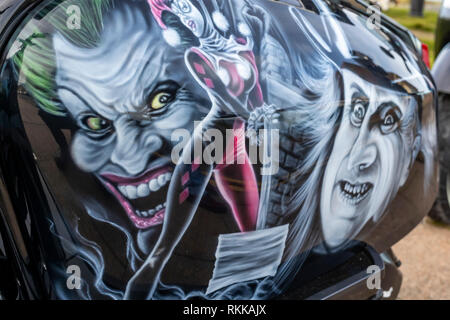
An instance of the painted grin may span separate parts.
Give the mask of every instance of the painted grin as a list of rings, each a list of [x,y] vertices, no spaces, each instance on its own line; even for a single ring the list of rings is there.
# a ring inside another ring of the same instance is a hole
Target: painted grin
[[[118,176],[111,174],[102,174],[101,179],[106,186],[118,200],[135,226],[140,229],[145,229],[163,223],[166,203],[160,201],[166,197],[172,175],[172,168],[168,166],[157,169],[151,170],[138,177],[128,178]]]
[[[358,204],[366,198],[373,187],[373,184],[369,183],[353,184],[345,180],[339,181],[340,193],[341,199],[346,203],[354,206]]]

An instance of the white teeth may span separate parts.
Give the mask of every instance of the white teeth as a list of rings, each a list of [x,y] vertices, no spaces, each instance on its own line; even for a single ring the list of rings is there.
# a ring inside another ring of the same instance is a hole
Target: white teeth
[[[369,187],[368,186],[366,183],[357,185],[351,185],[350,183],[346,182],[343,188],[344,191],[348,194],[356,195],[360,195],[368,190]]]
[[[129,185],[127,186],[126,187],[127,198],[132,199],[136,199],[137,197],[137,188],[134,186]]]
[[[146,183],[142,183],[138,185],[117,185],[118,191],[125,197],[132,200],[139,198],[147,197],[153,192],[160,190],[160,188],[168,184],[172,177],[172,172],[166,172],[151,180]],[[141,218],[151,218],[166,207],[166,203],[165,202],[149,210],[135,210],[136,215]]]
[[[143,211],[137,210],[136,213],[139,217],[148,217],[148,213],[147,211]]]
[[[371,185],[366,183],[355,185],[350,184],[349,182],[345,182],[344,187],[343,185],[342,190],[340,193],[341,199],[345,202],[350,205],[356,205],[358,204],[366,198],[369,194],[369,190],[371,187]]]
[[[173,173],[167,172],[160,175],[156,178],[153,179],[147,183],[143,183],[137,186],[129,185],[119,185],[118,188],[119,190],[126,198],[131,199],[146,197],[150,195],[150,192],[154,192],[158,191],[161,187],[165,186],[171,179]]]
[[[152,192],[158,191],[160,187],[159,183],[158,183],[157,179],[154,179],[149,182],[149,187]]]
[[[150,194],[150,190],[148,184],[146,183],[142,183],[144,184],[140,184],[137,188],[137,193],[138,197],[145,197],[149,195]]]
[[[152,192],[158,191],[161,187],[165,185],[170,181],[172,175],[169,171],[168,173],[162,174],[157,177],[149,182],[149,187]]]
[[[153,216],[158,212],[166,207],[166,203],[165,203],[157,205],[155,208],[145,211],[136,210],[136,215],[142,218],[149,218]]]
[[[123,194],[121,195],[127,196],[126,187],[124,186],[118,186],[119,191]]]
[[[162,174],[158,176],[157,180],[160,186],[164,185],[166,181],[165,179],[165,175],[163,174]]]

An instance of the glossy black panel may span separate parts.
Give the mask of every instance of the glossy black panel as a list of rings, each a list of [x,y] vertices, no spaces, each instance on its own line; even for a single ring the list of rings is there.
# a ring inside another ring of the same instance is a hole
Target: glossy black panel
[[[27,3],[29,9],[0,20],[22,25],[14,33],[4,26],[1,38],[10,39],[2,59],[0,103],[1,230],[9,268],[18,280],[21,298],[99,299],[146,298],[164,299],[193,297],[243,299],[284,297],[303,298],[336,288],[368,266],[354,264],[371,247],[382,253],[405,235],[424,217],[433,203],[437,188],[435,91],[430,74],[410,40],[409,33],[386,20],[374,27],[358,5],[350,2],[241,0],[135,0],[62,0]],[[328,275],[336,281],[314,283],[318,275]],[[355,288],[354,297],[369,295]]]

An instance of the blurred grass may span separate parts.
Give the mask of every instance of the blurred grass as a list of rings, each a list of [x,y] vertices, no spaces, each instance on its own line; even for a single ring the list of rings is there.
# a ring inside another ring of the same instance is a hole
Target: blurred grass
[[[401,24],[409,29],[413,30],[417,30],[434,33],[436,25],[438,14],[437,12],[429,11],[424,11],[424,17],[413,17],[409,15],[409,9],[405,8],[400,8],[392,7],[384,13],[386,14]]]
[[[434,48],[435,32],[436,24],[438,16],[438,12],[430,11],[424,11],[424,17],[413,17],[409,15],[409,8],[392,7],[384,13],[412,31],[415,36],[419,38],[419,40],[427,45],[429,49],[430,59],[430,64],[432,65],[434,61]]]

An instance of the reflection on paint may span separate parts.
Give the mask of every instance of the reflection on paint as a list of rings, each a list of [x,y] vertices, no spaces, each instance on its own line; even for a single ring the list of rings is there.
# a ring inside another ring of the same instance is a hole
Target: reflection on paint
[[[70,240],[54,231],[54,235],[66,243],[65,249],[87,263],[95,276],[82,282],[81,298],[106,297],[117,299],[147,298],[164,299],[201,297],[211,299],[265,299],[281,294],[300,271],[307,251],[322,243],[329,252],[338,250],[357,237],[370,221],[375,226],[407,178],[419,151],[424,152],[426,165],[430,160],[431,139],[423,135],[420,118],[421,104],[420,94],[430,89],[420,75],[420,71],[408,52],[392,34],[380,36],[377,30],[366,30],[379,54],[395,62],[384,67],[376,63],[376,57],[366,55],[344,34],[343,25],[354,21],[338,20],[323,2],[310,2],[316,10],[306,10],[265,1],[221,0],[208,1],[182,0],[114,1],[63,0],[43,20],[45,25],[54,29],[53,33],[34,33],[13,58],[25,88],[42,111],[72,123],[70,158],[77,170],[94,178],[105,194],[88,194],[78,181],[69,181],[87,215],[76,222],[67,221],[72,227]],[[228,206],[236,232],[217,235],[214,266],[207,285],[195,289],[162,282],[161,275],[200,209],[201,201],[209,201],[207,187],[213,182],[223,204]],[[84,237],[77,228],[91,217],[122,234],[126,252],[121,255],[131,271],[118,287],[107,284],[102,246]],[[198,147],[205,149],[213,142],[203,137],[208,130],[217,130],[225,138],[227,130],[253,131],[253,136],[237,135],[232,144],[224,146],[223,154],[235,161],[217,164],[214,158],[191,162]],[[250,163],[246,139],[256,144],[262,139],[256,135],[260,129],[279,133],[279,143],[267,154],[278,154],[269,165],[278,169],[271,174],[263,174],[263,164]],[[64,12],[71,5],[78,5],[84,14],[81,29],[65,29]],[[180,148],[171,137],[178,128],[189,131],[189,141]],[[170,156],[176,146],[181,161],[174,165]],[[62,287],[58,287],[59,297],[69,297]]]

